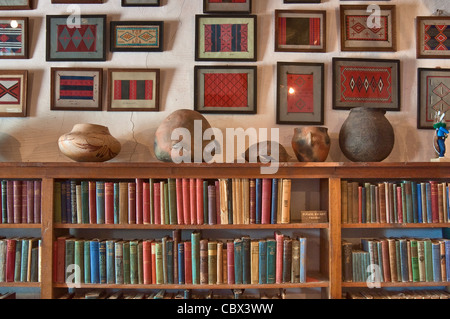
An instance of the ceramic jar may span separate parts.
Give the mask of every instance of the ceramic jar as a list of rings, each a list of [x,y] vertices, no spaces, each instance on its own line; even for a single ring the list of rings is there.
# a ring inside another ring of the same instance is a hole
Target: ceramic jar
[[[118,140],[111,135],[108,128],[104,126],[95,124],[76,124],[71,131],[61,136],[58,141],[58,145],[60,150],[64,155],[77,162],[100,162],[107,161],[117,156],[121,149],[121,145]]]
[[[347,158],[355,162],[378,162],[384,160],[391,152],[393,148],[395,139],[394,135],[394,131],[392,126],[385,116],[385,110],[377,108],[359,107],[351,110],[348,117],[344,122],[339,133],[339,144],[342,151]]]
[[[328,128],[324,127],[312,126],[306,126],[302,127],[298,127],[294,129],[294,134],[291,142],[293,150],[299,162],[321,162],[325,161],[328,155],[330,147],[331,142],[328,133]]]

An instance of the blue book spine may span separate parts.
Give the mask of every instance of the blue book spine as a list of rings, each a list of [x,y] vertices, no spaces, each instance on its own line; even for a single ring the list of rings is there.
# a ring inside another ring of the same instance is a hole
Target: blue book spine
[[[119,224],[119,212],[120,208],[119,199],[120,191],[120,187],[118,182],[114,182],[113,190],[114,190],[113,196],[114,200],[113,203],[114,201],[114,224]]]
[[[256,214],[255,223],[257,224],[261,224],[261,217],[262,199],[262,195],[261,197],[262,189],[262,180],[259,178],[258,177],[255,181],[255,195],[256,201],[255,206]]]
[[[100,283],[100,279],[99,260],[99,242],[96,240],[92,240],[88,243],[90,243],[90,268],[91,272],[90,273],[91,277],[90,279],[91,283],[95,284],[96,283]]]
[[[192,265],[192,283],[195,284],[200,284],[200,242],[199,244],[200,238],[200,233],[194,231],[191,235],[191,255],[192,261],[191,259]]]
[[[268,239],[267,242],[267,284],[271,284],[275,283],[276,279],[276,241],[273,239]]]
[[[107,283],[107,279],[106,262],[106,242],[104,241],[100,241],[99,244],[99,273],[100,283],[105,284]]]
[[[271,224],[276,224],[277,222],[278,201],[278,180],[277,178],[273,178],[272,181],[272,185],[271,204]]]
[[[300,244],[300,257],[299,261],[300,265],[300,283],[306,283],[306,272],[307,274],[306,267],[306,262],[307,244],[307,240],[305,237],[301,237],[299,238]]]
[[[417,183],[417,207],[418,223],[423,223],[423,219],[422,204],[422,198],[421,187],[420,183]]]
[[[243,267],[242,263],[243,259],[242,252],[242,240],[240,239],[235,239],[234,242],[234,256],[235,276],[235,284],[242,284],[243,282]]]
[[[431,185],[428,183],[426,183],[426,196],[427,206],[426,204],[427,210],[427,223],[431,223],[432,221],[432,215],[431,198]]]
[[[107,279],[107,283],[110,284],[114,284],[115,282],[115,241],[113,240],[107,240],[106,243],[106,261]]]
[[[436,282],[440,282],[441,280],[441,272],[440,253],[440,246],[439,242],[432,242],[432,261],[433,277],[433,281]]]
[[[167,240],[166,243],[166,254],[167,262],[166,260],[167,274],[167,283],[170,284],[174,284],[174,264],[173,245],[173,240]]]
[[[184,243],[178,243],[178,250],[177,248],[178,256],[178,283],[180,284],[184,284],[185,282],[185,272],[184,259],[185,261],[184,252]]]
[[[401,267],[402,281],[405,282],[409,281],[408,266],[407,244],[407,241],[404,239],[400,239],[399,241],[400,245],[400,261]]]
[[[267,244],[265,240],[260,240],[259,243],[259,284],[266,284],[267,282]]]
[[[446,278],[449,283],[450,281],[450,241],[449,239],[445,239],[445,254],[446,272]]]
[[[105,194],[104,189],[104,181],[97,181],[96,184],[96,199],[97,197],[96,204],[96,210],[97,224],[104,224],[105,222],[105,202],[104,198]]]
[[[412,201],[413,219],[414,223],[418,223],[419,221],[418,210],[418,206],[417,187],[417,183],[415,182],[411,182],[412,194]]]
[[[362,223],[367,223],[366,214],[366,189],[367,188],[363,187],[361,189],[361,215],[362,213],[361,219]]]

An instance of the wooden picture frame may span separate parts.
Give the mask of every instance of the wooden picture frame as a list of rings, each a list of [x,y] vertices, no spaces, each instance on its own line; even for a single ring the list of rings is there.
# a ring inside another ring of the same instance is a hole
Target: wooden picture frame
[[[417,83],[418,87],[417,92],[418,92],[417,113],[417,129],[434,129],[433,126],[435,122],[435,113],[441,110],[441,114],[450,111],[450,69],[432,68],[418,68],[418,79]],[[450,118],[448,116],[446,122],[450,122]]]
[[[98,111],[102,111],[103,75],[103,69],[99,68],[87,68],[51,67],[51,77],[50,110],[57,110]]]
[[[277,62],[277,105],[276,124],[321,125],[324,123],[324,63],[279,62]]]
[[[196,15],[195,32],[195,61],[223,61],[246,62],[255,62],[257,57],[256,33],[257,29],[257,22],[256,15]],[[223,36],[226,32],[228,36]]]
[[[332,62],[333,90],[333,109],[347,110],[356,107],[364,106],[383,109],[387,111],[400,111],[401,98],[400,81],[400,60],[378,59],[333,58]]]
[[[396,26],[396,5],[379,5],[380,10],[378,18],[371,18],[374,14],[368,5],[340,5],[341,44],[341,51],[378,51],[395,52],[397,43]]]
[[[159,52],[163,51],[163,37],[164,21],[110,21],[110,37],[111,35],[110,50],[113,52],[118,51],[127,52],[125,51],[148,52]]]
[[[107,94],[108,98],[107,111],[159,111],[160,83],[160,69],[116,69],[108,69],[108,81]]]
[[[106,15],[82,15],[79,20],[67,15],[46,15],[46,61],[106,61]]]
[[[416,44],[417,49],[416,57],[422,59],[446,59],[450,58],[450,46],[447,39],[448,33],[450,29],[450,17],[446,16],[418,16],[416,22],[417,39]]]
[[[32,9],[31,0],[0,0],[0,10],[30,10]]]
[[[123,7],[129,7],[127,6],[134,7],[149,7],[160,6],[160,0],[122,0],[121,5]]]
[[[275,52],[326,52],[326,11],[320,10],[275,10]]]
[[[194,66],[194,109],[200,113],[235,114],[256,114],[257,110],[257,66],[227,66],[221,65],[219,66]]]
[[[0,52],[0,59],[29,59],[28,40],[29,34],[28,30],[29,28],[28,17],[0,17],[0,45],[2,49]]]
[[[28,85],[27,81],[28,75],[28,70],[0,70],[0,117],[27,117],[27,100],[28,98],[27,93]]]
[[[103,0],[51,0],[51,3],[56,4],[101,4],[105,1]]]
[[[244,0],[241,2],[233,2],[221,0],[219,1],[203,0],[203,13],[222,13],[245,14],[250,14],[252,10],[252,0]]]

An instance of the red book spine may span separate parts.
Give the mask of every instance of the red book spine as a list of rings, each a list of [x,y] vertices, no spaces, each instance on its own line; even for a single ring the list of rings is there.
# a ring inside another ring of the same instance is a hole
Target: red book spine
[[[184,215],[183,196],[183,190],[182,179],[180,178],[176,178],[176,192],[177,212],[177,220],[180,225],[186,224],[184,220]]]
[[[143,246],[143,278],[144,284],[151,284],[152,282],[152,265],[151,258],[152,260],[151,251],[151,241],[149,240],[144,240],[142,244]]]
[[[94,181],[89,181],[88,183],[88,187],[89,207],[89,222],[92,224],[96,224],[97,222],[96,209],[96,185]]]
[[[276,278],[276,283],[282,283],[283,281],[283,255],[284,239],[284,235],[280,233],[277,231],[276,233],[275,231],[276,247],[276,274],[275,272]]]
[[[13,183],[13,196],[14,216],[14,223],[22,223],[22,182],[18,180],[14,180]]]
[[[234,245],[233,241],[227,241],[227,280],[228,284],[235,284],[235,272],[234,263],[235,265],[234,258]]]
[[[398,223],[403,223],[403,214],[402,197],[402,192],[401,187],[397,187],[396,191],[397,201],[397,207]]]
[[[22,204],[21,205],[22,209],[21,216],[22,214],[21,220],[22,218],[22,223],[28,223],[28,215],[27,196],[27,181],[23,181],[22,184],[21,191],[22,195],[21,193]]]
[[[249,184],[249,210],[250,220],[250,224],[255,224],[256,222],[256,183],[255,179],[250,179]]]
[[[7,182],[7,222],[10,223],[14,223],[14,211],[13,192],[13,181],[9,180]]]
[[[388,241],[386,240],[382,240],[381,243],[382,254],[383,274],[384,278],[384,282],[391,282],[390,266],[389,257],[389,250]]]
[[[139,178],[136,178],[135,185],[135,192],[136,212],[136,224],[143,224],[143,180]]]
[[[154,202],[153,200],[154,208],[154,216],[155,224],[161,224],[161,210],[160,195],[161,197],[160,190],[160,183],[154,183]]]
[[[221,224],[220,217],[220,184],[218,180],[216,181],[215,182],[215,186],[216,190],[215,195],[216,193],[216,218],[217,224]]]
[[[52,254],[53,260],[52,276],[52,280],[55,284],[57,281],[57,271],[58,253],[58,243],[56,239],[53,243],[53,256]]]
[[[203,196],[203,179],[197,177],[196,182],[196,193],[197,220],[197,224],[201,225],[204,224],[204,215]]]
[[[189,179],[183,177],[182,181],[182,185],[183,213],[184,214],[183,218],[184,222],[187,226],[191,224],[190,205],[190,190]]]
[[[41,223],[41,182],[40,180],[36,180],[33,184],[34,184],[34,213],[33,211],[34,217],[34,223]]]
[[[193,178],[191,179],[190,180],[190,203],[191,225],[196,225],[197,223],[198,225],[196,215],[197,217],[196,205],[197,201],[196,197],[197,193],[196,188],[196,182],[194,178]]]
[[[114,224],[114,183],[112,182],[105,182],[104,186],[105,196],[105,224]]]
[[[143,223],[145,224],[149,224],[151,223],[150,214],[150,204],[151,206],[150,199],[150,183],[148,182],[144,182],[143,185]]]
[[[271,179],[264,178],[262,181],[262,194],[261,215],[261,224],[270,224],[271,222],[271,196],[272,188],[271,190],[272,183]]]
[[[184,254],[185,258],[184,258],[185,278],[185,284],[192,284],[192,246],[190,241],[185,241],[184,244]]]
[[[151,271],[152,275],[151,276],[151,280],[152,284],[156,284],[156,244],[153,240],[151,243]]]
[[[16,244],[16,240],[14,239],[7,239],[6,263],[6,282],[14,282],[15,268],[15,264]]]
[[[431,197],[432,218],[432,220],[433,223],[438,223],[439,221],[439,214],[438,195],[438,185],[436,181],[430,181]]]
[[[136,224],[136,184],[137,183],[131,182],[129,183],[128,184],[128,223],[131,224]]]
[[[362,223],[362,186],[358,186],[358,222],[361,223]]]

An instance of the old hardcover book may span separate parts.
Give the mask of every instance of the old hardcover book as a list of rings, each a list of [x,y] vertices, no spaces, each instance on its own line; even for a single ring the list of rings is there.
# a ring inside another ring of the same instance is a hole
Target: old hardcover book
[[[224,269],[223,265],[224,259],[224,245],[223,241],[219,240],[217,242],[217,250],[216,269],[216,284],[221,284],[225,283],[224,278]]]
[[[220,184],[219,180],[215,180],[214,182],[215,188],[215,193],[216,199],[215,197],[216,209],[215,207],[216,215],[216,223],[219,224],[220,224],[221,215],[220,210]]]
[[[299,237],[300,247],[300,283],[306,283],[307,277],[307,238],[305,237]]]
[[[185,245],[184,242],[179,242],[177,245],[178,265],[178,284],[185,284],[185,260],[184,249]]]
[[[256,222],[256,180],[254,179],[250,179],[249,182],[249,223],[251,224],[255,224]]]
[[[96,209],[97,209],[96,200],[96,185],[95,181],[88,181],[88,188],[89,208],[89,223],[92,224],[96,224],[97,222]],[[66,197],[66,201],[69,202],[69,201]]]
[[[105,182],[104,185],[104,200],[105,224],[114,224],[114,183],[112,182]]]
[[[25,181],[23,185],[25,186],[25,199],[26,215],[26,219],[27,223],[34,223],[34,181],[30,180],[26,181]],[[54,199],[59,201],[60,203],[60,198],[58,199],[55,195]]]
[[[238,238],[234,239],[234,278],[235,284],[242,284],[243,282],[243,266],[242,245],[242,240],[241,238]]]
[[[278,284],[283,282],[283,250],[284,236],[281,232],[277,231],[275,231],[276,249],[276,273],[275,282]]]
[[[197,202],[197,198],[196,179],[194,178],[189,179],[190,185],[190,216],[191,224],[194,225],[198,224],[197,219],[197,206],[196,208]]]
[[[208,223],[209,225],[213,225],[217,224],[216,205],[216,189],[215,185],[208,185],[208,192],[207,196],[208,200],[208,206],[207,204],[208,210]]]
[[[267,252],[267,283],[270,284],[274,284],[276,281],[276,269],[277,265],[276,264],[277,244],[276,240],[273,238],[267,238],[266,240]]]
[[[99,275],[100,283],[102,284],[106,284],[107,282],[107,271],[106,260],[107,256],[106,249],[106,241],[104,240],[99,240]]]
[[[271,179],[265,178],[263,179],[262,180],[262,197],[261,218],[261,224],[270,224],[271,222],[271,202],[272,184]]]
[[[441,281],[445,282],[446,280],[447,282],[447,272],[450,271],[450,270],[446,268],[446,255],[445,240],[439,240],[440,252],[440,258],[441,276]]]
[[[136,240],[131,240],[129,241],[130,263],[130,283],[135,285],[139,283],[138,280],[138,241]]]
[[[189,179],[187,178],[183,178],[182,181],[182,193],[183,213],[183,218],[184,224],[189,225],[191,224],[190,203],[190,186]]]
[[[348,183],[346,180],[342,180],[341,183],[341,222],[344,223],[348,223]]]
[[[136,224],[137,221],[136,216],[136,183],[134,182],[129,182],[128,185],[128,224]]]
[[[283,224],[290,223],[290,218],[291,198],[291,187],[292,182],[291,179],[282,179],[282,196],[281,200],[282,204],[281,217],[281,223]]]
[[[184,215],[183,194],[183,188],[182,179],[180,178],[176,178],[175,182],[176,194],[176,207],[177,223],[181,225],[186,224],[184,220]]]
[[[69,266],[74,264],[75,260],[75,239],[73,238],[67,238],[65,241],[65,264],[64,268],[65,268],[64,278],[64,282],[69,283],[68,279],[71,274],[72,273],[67,271]]]
[[[159,241],[155,241],[155,271],[156,277],[155,275],[156,280],[155,283],[158,284],[164,284],[164,279],[163,258],[163,251],[162,242],[158,240]]]
[[[130,277],[131,273],[130,264],[130,243],[128,240],[124,240],[123,245],[123,270],[124,284],[130,284]]]
[[[267,243],[265,239],[262,239],[258,241],[258,246],[259,252],[258,250],[259,256],[259,270],[258,283],[261,284],[266,284],[267,282],[267,263],[268,265],[267,256]]]
[[[287,283],[291,282],[292,261],[292,239],[288,237],[285,237],[283,241],[283,259],[282,278],[282,282]]]
[[[195,284],[200,284],[200,234],[198,231],[194,231],[191,235],[191,242],[192,264],[192,283]]]
[[[250,284],[251,280],[251,241],[250,236],[245,235],[241,237],[242,241],[242,283],[245,284]]]
[[[380,216],[380,221],[381,223],[385,223],[387,222],[386,215],[386,194],[385,183],[383,182],[379,182],[381,183],[378,183],[379,206]]]
[[[150,183],[145,181],[143,181],[142,188],[142,201],[143,221],[142,219],[143,224],[152,224],[152,220],[151,216],[154,214],[151,214],[151,208],[153,203],[150,199]]]
[[[128,222],[128,183],[126,182],[119,182],[119,224],[127,224]]]
[[[261,224],[262,204],[262,179],[260,178],[256,178],[255,181],[255,223],[257,224]]]
[[[201,225],[204,224],[204,216],[203,187],[203,179],[201,178],[197,178],[196,181],[196,202],[197,214],[196,216],[197,224]]]
[[[226,244],[227,246],[227,283],[230,284],[235,284],[235,269],[234,250],[234,244],[233,240],[228,240]]]
[[[431,204],[431,222],[436,223],[440,222],[439,221],[438,192],[438,183],[435,181],[431,181],[429,182],[430,186]]]
[[[258,284],[259,280],[259,241],[257,240],[251,240],[250,245],[250,266],[251,270],[250,272],[251,276],[250,283],[253,284]]]
[[[161,224],[161,186],[159,182],[155,182],[154,185],[154,220],[157,225]]]
[[[146,284],[152,284],[152,262],[151,249],[151,245],[152,241],[150,240],[144,240],[142,244],[143,248],[143,283]]]
[[[13,223],[22,223],[22,181],[20,180],[14,180],[12,181],[13,187],[13,199],[12,197],[13,203]]]
[[[271,212],[270,223],[273,224],[277,224],[278,203],[278,194],[279,190],[278,179],[273,177],[272,182],[271,202]]]
[[[149,223],[151,224],[155,224],[155,202],[154,204],[155,198],[155,193],[154,195],[155,190],[154,188],[155,182],[153,178],[149,178],[148,182],[149,184],[149,198],[150,202],[149,206],[150,213],[149,211],[150,217]]]
[[[299,238],[295,239],[292,239],[292,256],[291,261],[292,259],[291,266],[291,283],[299,283],[300,275],[300,243],[298,239]]]
[[[203,223],[205,224],[209,224],[208,217],[208,181],[204,179],[202,188],[203,192]]]
[[[135,181],[135,202],[136,220],[136,224],[143,224],[143,215],[144,217],[143,210],[143,179],[141,178],[136,178]]]
[[[181,240],[181,230],[177,229],[173,230],[172,234],[173,246],[173,282],[176,283],[178,282],[178,278],[179,274],[178,272],[179,268],[178,266],[179,262],[177,250],[178,248],[178,244]]]
[[[169,178],[167,183],[168,187],[168,193],[169,213],[169,220],[165,222],[168,224],[175,225],[178,223],[177,218],[177,200],[176,196],[177,192],[176,185],[176,179],[172,178]]]
[[[96,181],[96,223],[99,224],[104,224],[105,222],[105,188],[104,181]]]
[[[228,179],[227,180],[227,190],[228,208],[228,224],[234,224],[233,217],[234,214],[233,209],[233,186],[232,179],[230,178]]]
[[[442,183],[438,183],[437,185],[438,193],[438,219],[439,223],[445,222],[444,221],[444,213],[443,196],[444,192]]]
[[[200,284],[208,284],[208,240],[206,239],[200,239]]]
[[[165,251],[166,249],[165,258],[165,265],[167,274],[166,275],[166,281],[164,281],[168,284],[173,284],[175,283],[174,276],[175,272],[174,265],[174,258],[175,260],[174,251],[174,243],[173,238],[168,237],[166,243]]]
[[[208,266],[207,275],[207,283],[211,285],[218,283],[217,282],[217,265],[218,261],[217,248],[217,242],[215,241],[208,241],[207,244],[207,268]]]
[[[352,268],[353,270],[352,259],[352,243],[349,242],[344,240],[342,243],[342,269],[343,281],[346,282],[351,282],[353,281],[353,277],[352,275],[353,273]]]
[[[419,277],[419,281],[422,282],[426,281],[426,276],[425,261],[424,242],[424,241],[420,239],[418,240],[417,241],[417,245],[418,263]]]
[[[192,252],[191,247],[192,249],[191,241],[185,241],[184,244],[184,269],[185,283],[188,284],[192,284]]]
[[[250,188],[249,179],[244,177],[241,181],[242,193],[241,197],[242,209],[241,207],[242,213],[242,223],[245,224],[250,224]]]
[[[161,208],[162,210],[161,215],[162,213],[161,218],[162,224],[169,224],[170,222],[170,217],[169,202],[168,187],[168,183],[164,181],[162,181],[161,190]]]
[[[225,225],[229,223],[228,220],[228,180],[226,179],[220,179],[219,181],[220,201],[220,224],[221,224]]]
[[[91,283],[91,270],[90,251],[90,242],[89,240],[85,240],[84,243],[84,268],[84,283]]]

